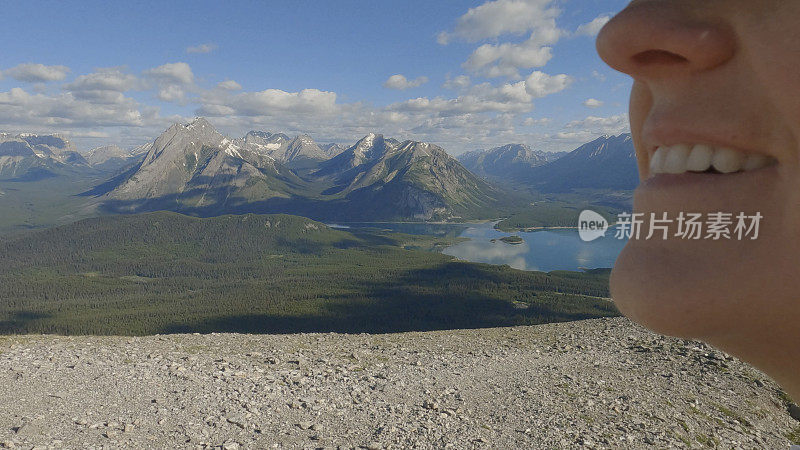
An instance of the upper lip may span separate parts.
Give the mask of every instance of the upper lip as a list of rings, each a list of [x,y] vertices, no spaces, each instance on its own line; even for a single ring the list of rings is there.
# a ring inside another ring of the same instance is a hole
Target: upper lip
[[[729,125],[698,127],[682,127],[663,122],[654,123],[650,122],[643,127],[642,140],[646,147],[648,162],[658,147],[667,147],[680,144],[693,145],[702,144],[717,148],[728,148],[739,151],[745,154],[757,154],[777,159],[778,156],[759,150],[765,147],[753,145],[748,141],[740,137],[742,131],[730,129]]]

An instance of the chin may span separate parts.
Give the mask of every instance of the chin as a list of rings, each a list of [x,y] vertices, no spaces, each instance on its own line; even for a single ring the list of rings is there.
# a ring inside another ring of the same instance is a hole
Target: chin
[[[756,335],[763,333],[770,323],[777,323],[786,319],[786,314],[797,315],[799,298],[795,294],[800,286],[793,257],[787,256],[787,243],[766,239],[759,241],[656,241],[630,240],[619,256],[611,275],[610,288],[612,298],[620,312],[632,320],[658,333],[682,338],[717,341],[733,334]]]
[[[710,296],[707,289],[698,285],[688,274],[699,272],[698,268],[691,269],[684,261],[682,265],[680,255],[665,246],[656,246],[640,241],[630,241],[619,255],[611,275],[610,284],[611,297],[621,313],[635,322],[658,333],[688,339],[701,338],[723,327],[723,322],[714,311],[720,311],[719,300],[716,295]]]

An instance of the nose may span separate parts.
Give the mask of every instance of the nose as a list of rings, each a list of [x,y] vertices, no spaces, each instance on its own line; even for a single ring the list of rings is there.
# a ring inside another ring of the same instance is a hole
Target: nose
[[[710,70],[723,64],[734,56],[736,48],[735,33],[718,17],[702,17],[702,8],[698,3],[669,0],[634,1],[634,2],[607,23],[598,36],[596,44],[599,55],[610,67],[635,77],[662,76],[671,71],[684,71],[688,73]]]

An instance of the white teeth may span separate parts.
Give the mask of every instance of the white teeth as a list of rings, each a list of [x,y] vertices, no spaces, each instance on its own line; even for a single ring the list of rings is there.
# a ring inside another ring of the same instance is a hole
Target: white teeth
[[[661,174],[681,174],[687,172],[704,172],[711,168],[721,173],[734,173],[742,170],[747,171],[757,170],[776,163],[775,159],[767,156],[753,154],[747,155],[739,151],[727,148],[715,148],[707,145],[699,144],[693,146],[682,144],[665,147],[658,147],[650,159],[650,175]]]
[[[718,148],[714,153],[712,160],[712,164],[714,169],[722,173],[731,173],[739,171],[741,169],[744,162],[744,155],[738,151],[726,148]]]
[[[694,146],[687,161],[687,170],[689,171],[702,172],[708,170],[711,166],[712,157],[714,152],[712,148],[708,146],[699,144]]]
[[[686,145],[676,145],[669,148],[664,159],[663,171],[666,173],[675,174],[680,174],[686,172],[687,168],[687,161],[690,151],[690,147]]]
[[[651,173],[664,173],[663,169],[666,155],[666,150],[662,147],[657,148],[650,161],[650,167]]]

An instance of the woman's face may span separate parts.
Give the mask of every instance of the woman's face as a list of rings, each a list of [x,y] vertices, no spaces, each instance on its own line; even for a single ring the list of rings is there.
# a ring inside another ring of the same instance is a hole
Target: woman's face
[[[800,1],[774,0],[636,0],[607,24],[598,37],[598,52],[609,65],[634,77],[630,105],[631,128],[642,182],[634,196],[634,212],[675,218],[681,213],[728,213],[749,215],[762,214],[758,239],[681,239],[674,224],[668,239],[631,239],[617,260],[611,279],[612,296],[623,314],[661,333],[744,346],[755,336],[762,340],[781,339],[781,334],[800,323],[800,47]],[[729,173],[700,173],[711,157],[712,166]]]

